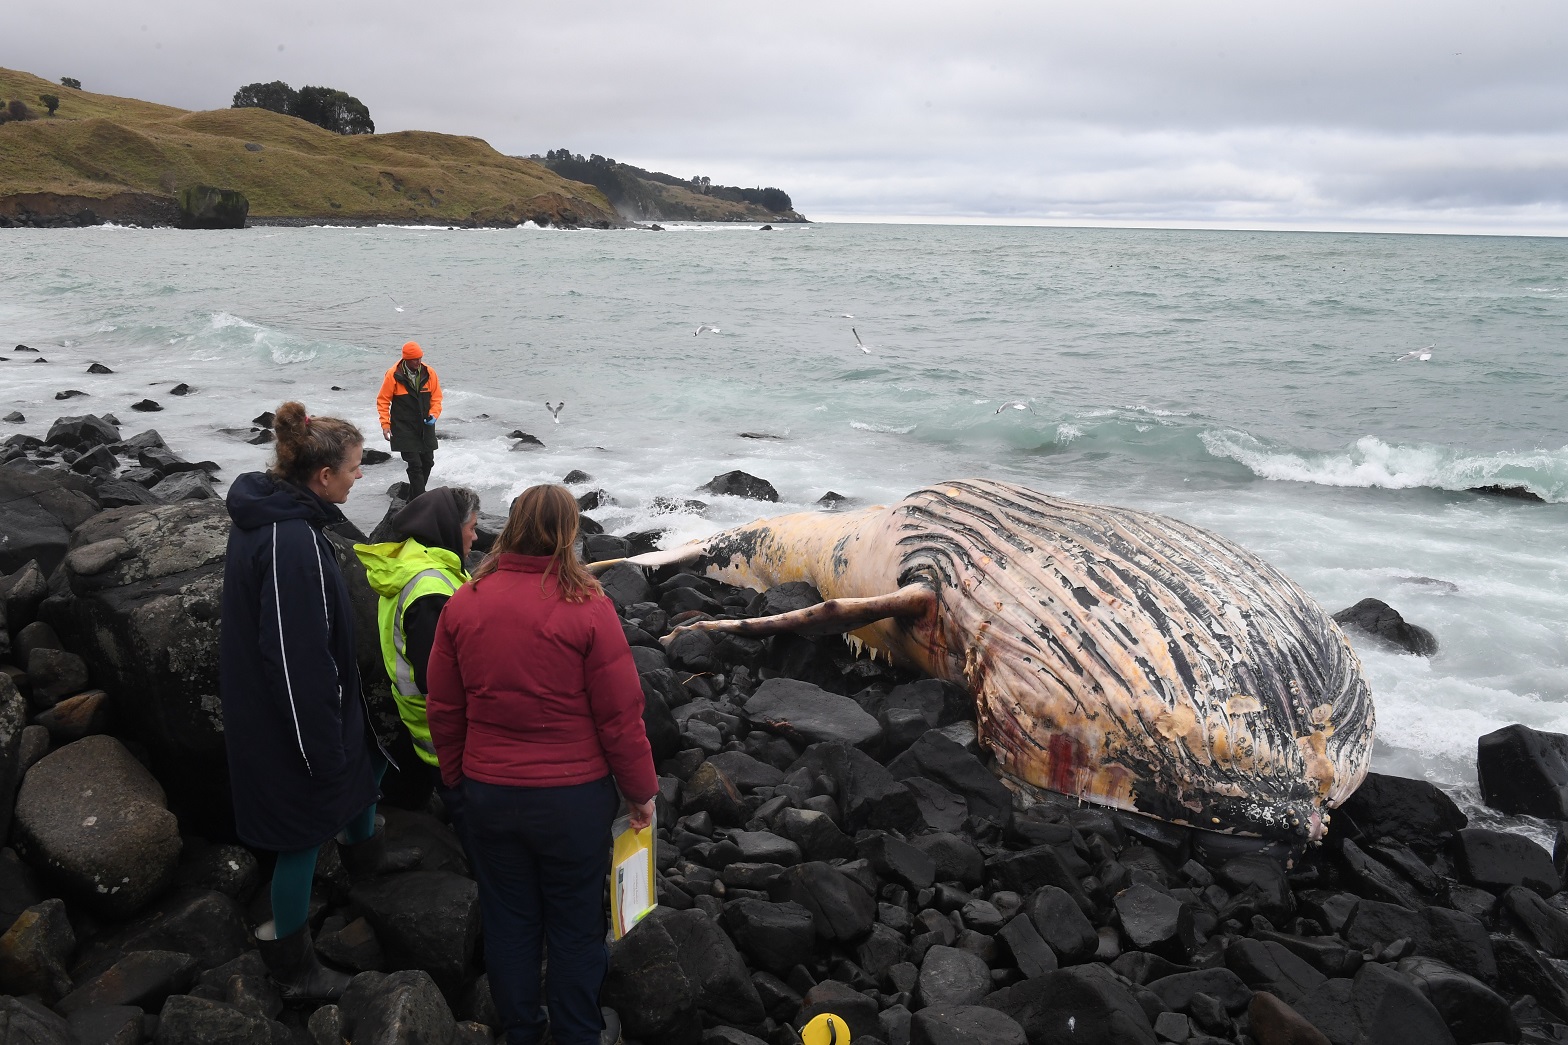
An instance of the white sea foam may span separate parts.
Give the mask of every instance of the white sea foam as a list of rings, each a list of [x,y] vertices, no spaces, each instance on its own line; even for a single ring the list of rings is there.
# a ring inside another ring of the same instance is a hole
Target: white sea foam
[[[919,424],[911,424],[903,426],[886,425],[877,423],[852,421],[848,423],[852,429],[884,434],[908,434],[917,428]]]
[[[1238,461],[1263,479],[1313,483],[1328,486],[1406,489],[1423,487],[1460,491],[1488,485],[1521,486],[1551,502],[1568,502],[1568,447],[1480,454],[1429,444],[1391,444],[1373,436],[1363,436],[1350,447],[1341,451],[1314,452],[1272,448],[1251,434],[1231,429],[1202,432],[1201,441],[1213,456]]]

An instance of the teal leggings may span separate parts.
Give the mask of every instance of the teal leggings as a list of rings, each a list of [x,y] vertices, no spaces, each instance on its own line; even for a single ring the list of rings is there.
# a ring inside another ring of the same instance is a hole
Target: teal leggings
[[[271,885],[271,901],[276,938],[281,939],[291,935],[305,925],[308,919],[312,886],[320,845],[305,850],[278,853]],[[371,839],[375,830],[376,806],[374,802],[350,821],[340,833],[347,844],[356,844]],[[378,751],[371,755],[378,786],[389,764]]]

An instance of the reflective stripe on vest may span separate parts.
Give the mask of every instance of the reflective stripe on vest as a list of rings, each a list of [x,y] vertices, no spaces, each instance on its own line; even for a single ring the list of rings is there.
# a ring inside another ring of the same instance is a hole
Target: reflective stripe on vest
[[[414,698],[423,703],[423,695],[417,686],[412,665],[407,654],[407,643],[403,620],[406,607],[411,600],[415,589],[423,580],[436,579],[446,586],[449,592],[456,593],[457,587],[442,569],[430,568],[420,572],[410,579],[400,591],[393,614],[394,696],[401,698]],[[411,733],[411,738],[416,748],[430,755],[433,761],[436,756],[435,748],[429,739],[416,736]]]

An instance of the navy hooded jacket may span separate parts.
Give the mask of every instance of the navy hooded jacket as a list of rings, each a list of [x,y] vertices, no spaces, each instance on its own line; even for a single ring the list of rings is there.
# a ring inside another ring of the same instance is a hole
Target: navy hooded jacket
[[[302,850],[324,843],[379,797],[372,765],[353,632],[353,611],[333,547],[320,530],[343,519],[341,512],[309,491],[262,473],[246,473],[234,479],[227,497],[231,525],[225,564],[220,643],[220,692],[238,838],[255,848],[284,852]]]

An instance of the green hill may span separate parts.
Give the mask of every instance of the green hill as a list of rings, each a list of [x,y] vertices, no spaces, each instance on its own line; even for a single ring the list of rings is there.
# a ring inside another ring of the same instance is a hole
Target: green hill
[[[144,220],[144,215],[166,213],[179,189],[199,183],[238,190],[248,198],[251,218],[449,224],[516,224],[530,219],[558,224],[607,226],[620,223],[612,204],[599,189],[562,177],[539,163],[501,154],[479,138],[418,131],[342,136],[295,118],[257,108],[194,112],[147,102],[69,89],[24,72],[0,68],[0,100],[19,99],[34,110],[37,118],[0,124],[0,218],[68,212],[86,207],[111,220]],[[47,117],[38,96],[51,93],[61,99],[56,115]]]

